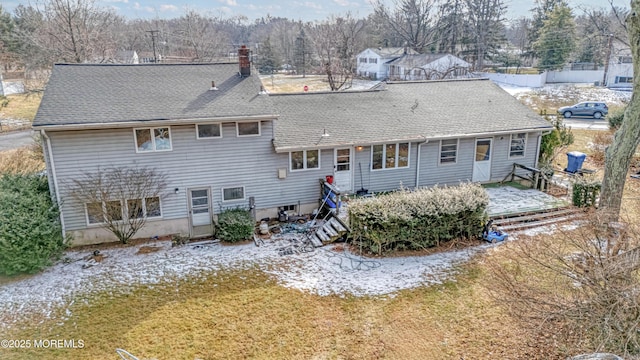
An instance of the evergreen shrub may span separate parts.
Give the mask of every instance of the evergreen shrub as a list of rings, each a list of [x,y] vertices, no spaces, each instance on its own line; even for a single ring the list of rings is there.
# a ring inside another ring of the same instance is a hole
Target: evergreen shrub
[[[413,191],[402,190],[373,198],[356,199],[350,202],[348,209],[352,236],[364,249],[377,254],[396,250],[413,249],[421,249],[437,246],[441,242],[460,237],[470,238],[480,234],[486,217],[485,211],[489,201],[487,192],[478,184],[465,183],[454,187],[438,187],[417,189]]]
[[[48,189],[48,183],[46,177],[33,174],[2,174],[0,178],[0,275],[12,275],[20,273],[35,273],[50,265],[61,256],[67,244],[62,235],[58,206],[51,199]]]
[[[254,232],[255,226],[255,222],[252,217],[250,211],[242,209],[230,209],[224,211],[218,215],[218,219],[216,227],[216,232],[217,236],[221,241],[230,242],[236,242],[246,240],[251,238]]]

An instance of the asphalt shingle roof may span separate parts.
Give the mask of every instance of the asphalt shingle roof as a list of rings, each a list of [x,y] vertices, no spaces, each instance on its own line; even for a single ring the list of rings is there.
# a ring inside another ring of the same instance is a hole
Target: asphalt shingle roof
[[[449,54],[413,54],[411,55],[404,55],[387,63],[387,64],[401,66],[406,67],[423,66],[431,63],[439,59],[448,55]],[[467,66],[471,66],[468,63]]]
[[[280,115],[275,134],[274,144],[277,151],[283,152],[295,149],[341,146],[348,145],[364,145],[376,143],[473,136],[497,132],[507,133],[522,130],[551,130],[552,125],[488,79],[420,82],[401,82],[387,84],[386,90],[374,91],[292,94],[271,95]]]
[[[155,64],[133,65],[58,64],[54,67],[39,109],[33,123],[33,127],[45,126],[98,124],[140,121],[193,119],[207,119],[258,116],[276,116],[276,112],[268,96],[259,94],[261,83],[257,75],[240,78],[238,63],[228,64]],[[213,80],[219,91],[209,91]]]

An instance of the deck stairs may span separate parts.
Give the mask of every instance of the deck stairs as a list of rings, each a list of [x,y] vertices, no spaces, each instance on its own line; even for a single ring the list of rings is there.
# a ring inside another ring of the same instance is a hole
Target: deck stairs
[[[493,220],[493,225],[496,225],[499,229],[508,233],[529,229],[537,227],[569,222],[582,219],[585,215],[584,209],[571,206],[563,207],[549,209],[543,209],[521,213],[494,215],[489,218]]]
[[[324,245],[335,241],[341,238],[350,231],[349,227],[341,220],[336,216],[331,213],[323,220],[318,220],[318,224],[311,233],[307,235],[314,247],[320,247]]]

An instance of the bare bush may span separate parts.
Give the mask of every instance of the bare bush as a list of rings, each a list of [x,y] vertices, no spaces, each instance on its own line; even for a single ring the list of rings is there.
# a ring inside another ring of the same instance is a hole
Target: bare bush
[[[622,354],[626,356],[640,354],[640,280],[638,272],[640,265],[640,239],[637,227],[621,224],[601,226],[602,222],[595,213],[589,215],[588,223],[574,230],[564,230],[556,233],[523,238],[509,244],[500,255],[489,258],[492,269],[490,291],[511,314],[536,328],[550,329],[559,338],[574,348],[587,347]]]
[[[73,179],[69,185],[71,189],[70,196],[81,206],[85,206],[89,222],[98,224],[115,235],[122,243],[126,243],[145,225],[148,218],[161,215],[161,199],[165,197],[166,175],[159,172],[154,169],[140,168],[113,167],[91,173],[85,173],[77,179]]]
[[[604,165],[606,148],[612,143],[613,139],[613,132],[597,132],[594,136],[591,145],[593,151],[590,155],[590,160],[597,165],[602,166]]]

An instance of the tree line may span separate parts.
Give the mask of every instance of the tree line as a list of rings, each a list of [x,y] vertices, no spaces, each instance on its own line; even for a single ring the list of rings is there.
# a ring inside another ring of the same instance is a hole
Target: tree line
[[[565,0],[535,0],[529,16],[511,20],[506,19],[507,6],[505,0],[394,0],[391,7],[381,0],[373,2],[373,13],[359,19],[349,13],[331,16],[322,20],[306,22],[268,15],[252,21],[243,16],[226,17],[187,11],[181,17],[166,19],[128,19],[115,13],[113,9],[101,7],[93,0],[39,0],[27,5],[19,5],[11,14],[0,6],[0,60],[6,68],[17,64],[29,71],[50,68],[53,63],[102,63],[115,62],[119,51],[134,50],[148,62],[159,61],[210,62],[228,59],[241,44],[248,44],[252,49],[255,62],[262,73],[283,69],[295,69],[299,73],[316,72],[333,75],[337,84],[353,75],[356,54],[367,48],[390,47],[408,47],[420,53],[450,53],[469,61],[477,71],[491,65],[521,66],[536,66],[541,70],[556,69],[568,62],[582,62],[600,65],[605,64],[611,37],[628,44],[624,20],[628,13],[627,9],[614,6],[610,0],[607,8],[593,9],[571,8]]]

